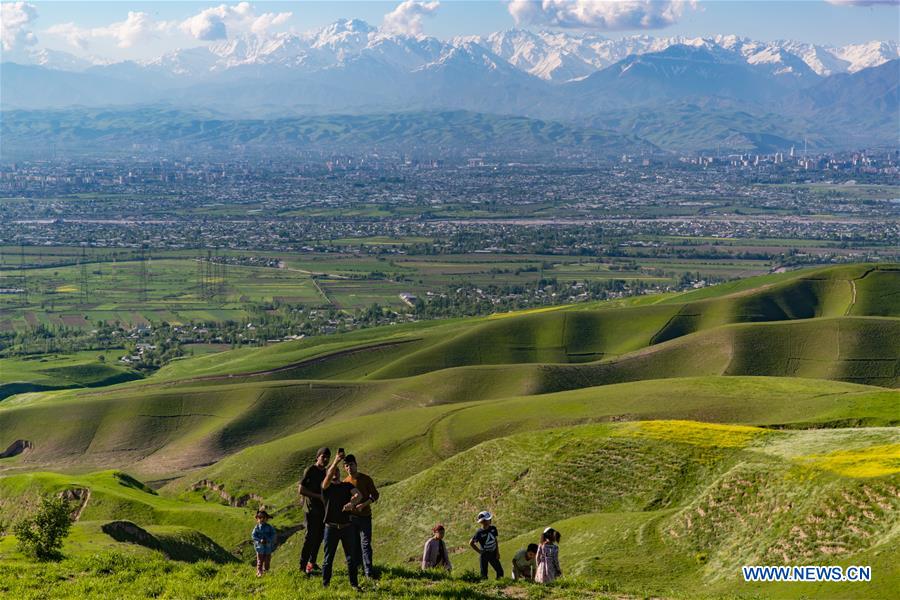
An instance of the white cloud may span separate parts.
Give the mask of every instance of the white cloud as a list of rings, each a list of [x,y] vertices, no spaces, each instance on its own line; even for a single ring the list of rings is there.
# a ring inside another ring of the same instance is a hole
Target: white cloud
[[[233,33],[252,33],[258,35],[265,35],[269,29],[285,24],[292,16],[291,12],[270,13],[256,14],[252,6],[247,2],[242,2],[236,5],[228,5],[224,4],[206,9],[195,15],[183,21],[180,25],[181,30],[196,39],[209,41],[225,39]]]
[[[92,39],[111,39],[121,48],[129,48],[156,37],[176,34],[180,31],[196,39],[208,41],[224,39],[235,33],[252,33],[263,36],[271,29],[287,22],[293,16],[291,12],[257,14],[249,3],[244,2],[234,5],[222,5],[204,10],[199,13],[180,22],[172,21],[156,21],[146,12],[129,12],[125,20],[100,27],[84,28],[70,22],[53,25],[47,29],[47,33],[59,36],[75,47],[86,49]],[[6,4],[4,4],[4,37],[6,24]]]
[[[164,21],[156,21],[147,13],[130,11],[124,21],[115,22],[103,27],[89,28],[82,28],[71,22],[54,25],[47,29],[47,33],[63,37],[72,45],[83,49],[87,47],[91,39],[107,38],[114,41],[119,48],[129,48],[155,37],[169,33],[172,29],[172,23]]]
[[[391,12],[385,15],[383,22],[383,30],[412,35],[418,35],[422,33],[422,22],[424,17],[433,16],[441,4],[436,0],[427,2],[418,0],[404,0]]]
[[[509,0],[508,10],[518,24],[529,24],[570,28],[587,28],[610,31],[644,29],[659,29],[676,23],[680,18],[686,9],[696,9],[698,0]]]
[[[900,0],[826,0],[829,4],[847,6],[863,7],[880,6],[896,6],[900,5]]]
[[[89,38],[91,37],[91,30],[78,27],[71,22],[53,25],[45,31],[50,34],[62,37],[70,44],[83,49],[87,47]]]
[[[128,48],[154,37],[167,32],[170,28],[170,24],[166,22],[156,22],[149,14],[142,12],[129,12],[126,20],[113,23],[105,27],[92,29],[93,37],[109,37],[115,39],[118,46],[122,48]]]
[[[34,45],[37,41],[36,35],[28,27],[37,17],[37,11],[35,6],[26,2],[8,2],[0,4],[0,42],[4,51],[10,51],[21,46]]]

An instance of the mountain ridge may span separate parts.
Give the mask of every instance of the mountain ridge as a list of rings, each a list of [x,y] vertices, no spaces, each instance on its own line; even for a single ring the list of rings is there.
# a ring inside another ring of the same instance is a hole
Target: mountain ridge
[[[521,117],[562,123],[569,128],[612,130],[616,135],[641,135],[645,149],[651,145],[671,151],[694,152],[726,147],[743,152],[782,150],[807,139],[815,150],[841,150],[898,145],[900,61],[896,42],[875,42],[837,52],[798,42],[763,43],[733,36],[706,38],[622,37],[615,53],[599,35],[516,31],[479,38],[455,38],[447,43],[434,37],[388,34],[361,21],[344,20],[305,36],[281,34],[267,38],[238,38],[204,47],[185,49],[145,63],[127,61],[75,70],[51,69],[49,54],[40,66],[1,62],[2,110],[119,107],[161,104],[185,111],[212,110],[232,120],[445,111],[467,111],[506,117]],[[704,115],[682,120],[684,106],[698,107]],[[641,133],[624,127],[642,120]],[[633,144],[625,143],[618,154],[633,152]],[[716,127],[696,128],[705,121]],[[740,123],[727,123],[737,113]],[[647,120],[648,109],[657,113]]]
[[[561,31],[513,29],[499,31],[481,36],[458,36],[445,40],[430,36],[401,34],[386,32],[359,19],[341,19],[315,30],[300,34],[283,32],[267,36],[245,35],[203,46],[180,49],[135,64],[147,67],[160,67],[181,62],[182,56],[204,57],[208,62],[199,65],[213,72],[248,64],[280,64],[297,68],[320,68],[338,65],[352,54],[383,54],[386,44],[432,59],[451,48],[474,43],[499,56],[521,71],[548,81],[559,83],[582,77],[611,65],[631,55],[658,52],[675,45],[725,49],[742,57],[752,64],[768,61],[797,64],[799,60],[818,76],[856,72],[900,57],[900,44],[893,40],[878,40],[841,46],[818,45],[796,40],[761,41],[735,35],[657,37],[644,35],[635,35],[614,39],[588,32],[574,33]],[[61,51],[42,49],[8,54],[13,59],[7,61],[75,71],[109,65],[108,61],[84,59]],[[201,70],[177,71],[182,75],[199,75]]]

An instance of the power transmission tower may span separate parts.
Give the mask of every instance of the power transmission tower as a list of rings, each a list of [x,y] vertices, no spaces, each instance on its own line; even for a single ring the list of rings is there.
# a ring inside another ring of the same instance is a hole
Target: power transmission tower
[[[139,270],[138,274],[139,280],[139,301],[143,303],[147,302],[148,273],[145,252],[145,247],[142,243],[140,250],[139,261]]]
[[[82,253],[80,259],[80,292],[82,304],[86,304],[89,300],[88,278],[86,249],[82,246]]]
[[[28,305],[28,286],[27,273],[25,265],[25,257],[24,244],[20,244],[20,259],[21,281],[21,285],[23,297],[24,304]]]
[[[198,298],[203,299],[206,297],[206,290],[204,272],[204,258],[203,257],[202,250],[197,256],[197,271],[196,275],[197,279],[197,292]]]
[[[218,275],[217,279],[218,285],[218,300],[220,304],[225,303],[226,297],[226,257],[223,253],[219,258],[218,265]]]
[[[211,250],[207,250],[207,254],[205,274],[205,287],[206,293],[205,298],[210,299],[214,296],[213,279],[213,260],[212,262],[213,255]]]

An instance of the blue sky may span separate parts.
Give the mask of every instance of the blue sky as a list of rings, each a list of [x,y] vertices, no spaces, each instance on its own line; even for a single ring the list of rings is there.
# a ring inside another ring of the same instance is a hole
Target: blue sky
[[[78,54],[111,58],[148,58],[176,48],[193,46],[254,29],[261,31],[308,31],[342,18],[358,18],[380,27],[388,13],[395,11],[394,28],[445,38],[457,35],[481,34],[519,26],[538,30],[558,26],[595,31],[612,38],[635,34],[703,36],[718,34],[735,34],[761,40],[790,39],[823,44],[841,45],[879,39],[897,40],[900,35],[900,7],[895,0],[831,0],[768,1],[764,0],[638,0],[651,18],[646,27],[632,26],[642,14],[611,14],[610,2],[595,4],[600,7],[594,17],[573,22],[567,6],[594,0],[550,0],[559,4],[550,10],[522,4],[518,12],[505,1],[433,0],[409,0],[402,10],[396,2],[346,0],[287,2],[253,2],[240,9],[238,3],[163,1],[150,2],[61,0],[52,2],[3,3],[3,49],[8,52],[28,47],[46,47]]]

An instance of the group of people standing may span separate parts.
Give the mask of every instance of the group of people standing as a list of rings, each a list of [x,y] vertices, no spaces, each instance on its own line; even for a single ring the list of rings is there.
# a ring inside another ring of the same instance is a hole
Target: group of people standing
[[[360,566],[366,578],[373,578],[372,525],[371,505],[379,499],[379,493],[371,477],[359,471],[356,458],[340,448],[332,461],[330,448],[324,447],[317,451],[315,462],[304,471],[298,490],[305,503],[305,537],[300,556],[300,571],[309,576],[321,571],[323,586],[330,585],[338,545],[342,546],[346,558],[351,586],[358,587]],[[559,564],[558,545],[562,536],[549,526],[542,534],[540,544],[530,544],[516,553],[511,561],[513,579],[550,583],[563,574]],[[500,556],[499,533],[490,512],[482,511],[476,518],[478,528],[470,541],[470,547],[480,555],[480,576],[487,579],[489,567],[493,569],[498,579],[505,575]],[[257,556],[257,577],[269,571],[271,556],[276,544],[276,530],[268,524],[269,516],[263,509],[256,514],[257,523],[251,534]],[[421,565],[423,569],[453,569],[444,539],[445,527],[437,524],[425,544]],[[324,543],[324,555],[321,570],[316,563],[318,553]],[[343,462],[344,477],[340,476]]]
[[[512,579],[533,581],[539,583],[550,583],[563,574],[559,562],[558,545],[561,539],[561,534],[553,528],[547,527],[541,535],[540,544],[530,544],[516,553],[512,560]],[[498,528],[493,525],[493,515],[487,511],[483,511],[475,518],[479,526],[470,541],[470,547],[480,556],[480,576],[485,580],[488,576],[489,567],[493,569],[498,580],[505,575],[500,556]],[[432,530],[432,536],[425,543],[421,565],[423,569],[441,568],[451,572],[452,566],[444,539],[445,527],[439,523]]]
[[[361,565],[366,578],[373,577],[372,544],[372,518],[371,505],[379,499],[379,493],[371,477],[359,471],[356,459],[352,454],[345,454],[341,447],[331,462],[331,449],[324,447],[318,450],[315,463],[306,469],[299,485],[299,492],[306,502],[306,535],[300,557],[300,570],[310,576],[318,570],[316,560],[320,547],[324,542],[324,556],[321,571],[323,584],[326,588],[330,582],[338,544],[342,546],[347,562],[351,587],[358,587],[358,570]],[[341,478],[340,466],[342,461],[346,477]]]

